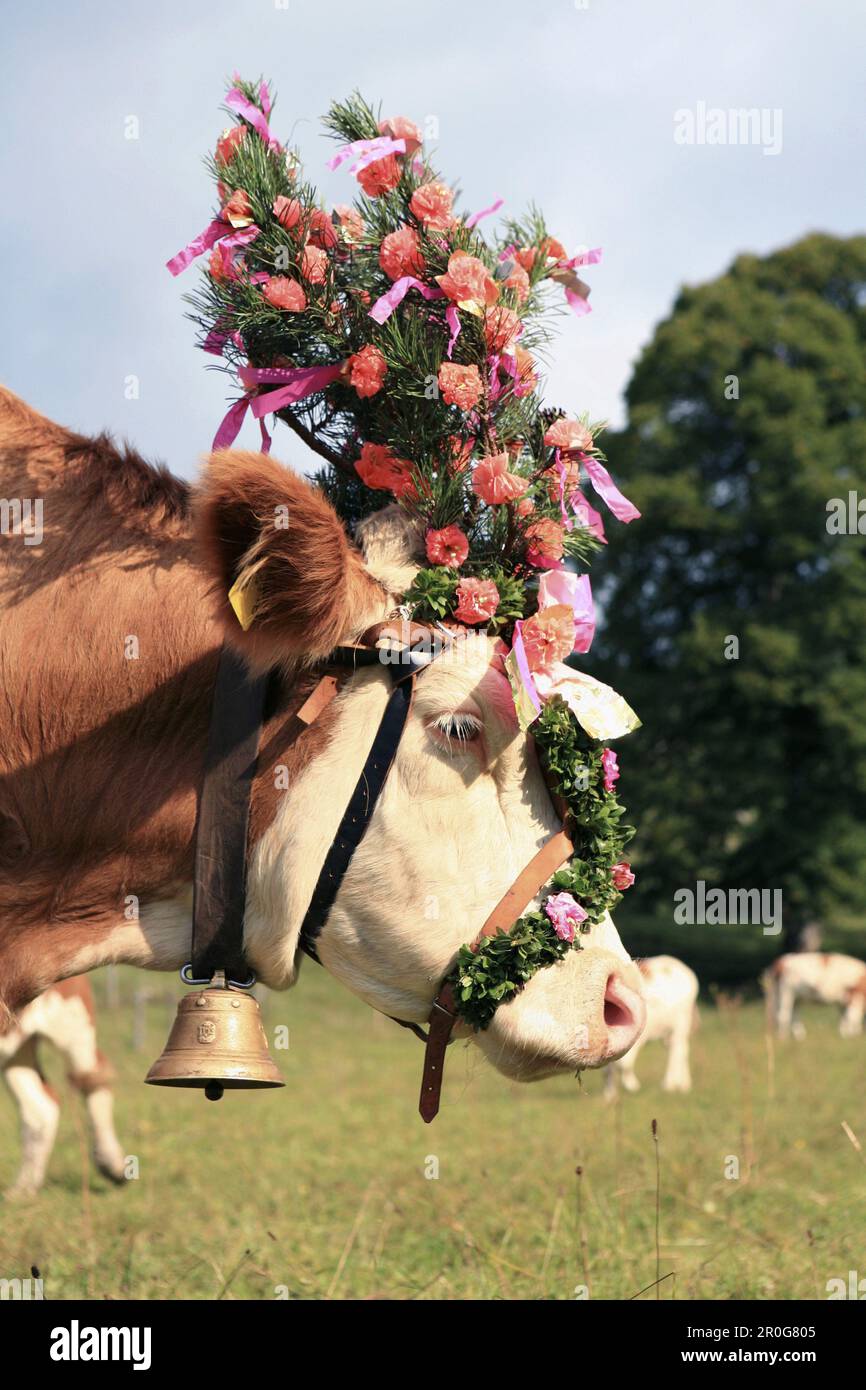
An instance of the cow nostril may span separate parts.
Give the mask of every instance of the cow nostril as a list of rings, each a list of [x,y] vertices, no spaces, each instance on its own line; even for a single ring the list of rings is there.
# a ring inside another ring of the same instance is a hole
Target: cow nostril
[[[645,1005],[640,995],[626,984],[618,972],[612,972],[607,979],[603,1000],[603,1017],[607,1035],[607,1051],[609,1057],[620,1056],[630,1048],[643,1031],[645,1020]]]
[[[629,1009],[619,1001],[609,998],[606,993],[604,1003],[604,1022],[609,1027],[628,1027],[632,1022],[632,1015]]]
[[[637,996],[625,986],[619,974],[614,972],[609,975],[605,987],[603,1007],[604,1022],[610,1028],[632,1028],[635,1022]]]

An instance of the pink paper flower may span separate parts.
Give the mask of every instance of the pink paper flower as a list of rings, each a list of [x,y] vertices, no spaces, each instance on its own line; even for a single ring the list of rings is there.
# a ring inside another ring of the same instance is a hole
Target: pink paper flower
[[[519,345],[515,345],[514,353],[519,379],[519,389],[516,394],[525,394],[534,389],[538,380],[535,368],[535,363],[530,353]]]
[[[386,361],[380,350],[372,344],[367,344],[364,348],[349,357],[348,362],[349,382],[360,397],[367,398],[376,395],[382,387],[387,371]]]
[[[498,353],[510,348],[522,328],[522,322],[519,316],[514,310],[504,306],[486,309],[484,316],[484,329],[487,348],[490,353]]]
[[[477,465],[472,476],[471,488],[486,504],[496,505],[519,498],[528,490],[528,480],[508,471],[508,454],[504,452],[481,459]]]
[[[222,219],[230,223],[234,228],[239,229],[250,226],[253,222],[252,210],[249,196],[244,189],[238,189],[233,192],[222,208],[221,213]]]
[[[623,891],[630,887],[635,881],[635,874],[631,871],[629,863],[623,861],[614,865],[611,870],[611,875],[614,885],[619,891]]]
[[[457,586],[456,595],[458,600],[454,615],[457,621],[472,626],[482,623],[493,617],[498,607],[500,599],[499,591],[493,581],[473,578],[462,578]]]
[[[456,303],[470,302],[491,305],[495,303],[499,296],[499,287],[486,266],[481,260],[464,251],[457,251],[450,255],[446,274],[434,277],[446,296]]]
[[[593,447],[593,435],[586,425],[578,421],[569,420],[565,417],[561,417],[549,427],[544,436],[544,443],[550,447],[559,448],[563,453],[585,452]]]
[[[595,632],[595,615],[589,575],[577,575],[565,570],[552,570],[541,575],[539,580],[538,605],[540,610],[562,604],[568,605],[572,610],[574,622],[574,650],[580,653],[589,652]]]
[[[337,244],[337,238],[336,231],[330,217],[324,210],[318,208],[313,210],[310,215],[308,227],[308,239],[313,245],[325,249],[333,249]]]
[[[564,534],[562,525],[549,518],[540,518],[538,521],[531,523],[526,532],[528,544],[527,557],[530,564],[537,568],[549,568],[561,562],[564,552]]]
[[[402,138],[405,142],[405,158],[410,158],[422,145],[422,135],[420,129],[414,122],[403,116],[397,116],[380,120],[378,127],[380,134],[384,135],[396,140]]]
[[[531,671],[538,671],[549,667],[554,663],[563,661],[572,653],[574,641],[574,621],[572,608],[565,605],[555,605],[537,613],[522,623],[522,636],[528,664]]]
[[[413,194],[409,205],[412,213],[423,225],[430,229],[443,230],[449,227],[452,217],[453,194],[450,188],[440,181],[434,181],[420,186]]]
[[[426,537],[426,552],[428,560],[433,564],[457,568],[465,561],[469,553],[469,542],[463,531],[457,525],[450,525],[441,529],[428,531]]]
[[[395,155],[391,154],[377,160],[357,172],[357,180],[369,198],[375,198],[391,191],[396,187],[400,180],[401,170]]]
[[[454,435],[448,437],[447,443],[450,449],[450,457],[448,461],[448,469],[451,474],[464,473],[469,466],[475,442],[472,438],[464,440],[458,436]]]
[[[587,913],[569,892],[561,892],[548,898],[544,904],[544,910],[554,927],[555,932],[560,939],[571,942],[574,940],[576,928],[587,919]]]
[[[385,236],[380,246],[379,263],[386,274],[394,281],[408,275],[419,277],[423,275],[425,268],[425,262],[420,250],[417,232],[409,226],[404,226]]]
[[[483,387],[478,369],[475,365],[463,366],[443,361],[438,373],[438,382],[444,402],[449,405],[455,405],[465,413],[474,408],[481,396]]]
[[[302,206],[298,199],[280,195],[273,201],[272,210],[274,215],[283,227],[289,230],[294,229],[300,222],[302,215]]]
[[[604,785],[605,791],[609,792],[613,790],[615,783],[619,778],[620,774],[616,752],[609,748],[604,748],[602,755],[602,764],[604,775]]]
[[[235,253],[233,248],[226,248],[222,242],[217,242],[209,258],[208,269],[211,279],[221,282],[238,279],[234,266],[234,259]]]
[[[365,225],[359,213],[349,205],[339,204],[333,209],[340,221],[340,231],[344,240],[352,244],[357,244],[363,241],[365,233]]]
[[[412,479],[412,465],[407,461],[394,456],[386,446],[367,442],[362,447],[361,456],[355,463],[356,471],[366,485],[374,489],[389,491],[399,498],[415,491]]]
[[[275,307],[292,312],[302,312],[306,307],[307,302],[303,288],[296,280],[290,277],[277,276],[272,278],[263,286],[262,293],[266,300]]]
[[[324,250],[309,243],[303,249],[301,260],[301,273],[310,284],[320,285],[326,282],[328,271],[328,256]]]
[[[240,144],[245,137],[246,129],[244,125],[240,124],[226,129],[217,142],[215,159],[218,164],[229,164],[234,157]]]
[[[508,276],[503,282],[504,286],[514,292],[519,303],[523,303],[528,298],[530,290],[530,283],[528,274],[522,266],[515,264]]]

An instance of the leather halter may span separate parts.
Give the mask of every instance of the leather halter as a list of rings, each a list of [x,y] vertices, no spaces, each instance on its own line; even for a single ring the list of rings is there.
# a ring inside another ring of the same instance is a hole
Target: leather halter
[[[221,652],[196,831],[196,872],[194,889],[193,944],[194,974],[231,964],[241,980],[245,969],[242,946],[249,797],[269,677],[248,677],[241,661],[227,645]],[[413,664],[413,645],[431,640],[431,629],[415,624],[383,622],[367,630],[357,645],[339,647],[325,665],[325,672],[295,716],[309,727],[332,701],[346,676],[361,665],[377,665],[391,675],[393,688],[364,765],[321,870],[300,930],[300,947],[320,964],[316,943],[356,851],[367,830],[394,759],[412,704],[416,679],[432,658]],[[485,938],[509,930],[574,847],[567,830],[568,813],[563,800],[550,791],[564,825],[541,846],[491,912],[469,947],[475,951]],[[458,1017],[454,991],[446,975],[433,1001],[426,1036],[416,1023],[394,1019],[426,1042],[419,1110],[424,1122],[430,1122],[439,1110],[445,1053]],[[382,637],[397,634],[410,644],[396,653],[397,661],[385,661],[376,644]]]

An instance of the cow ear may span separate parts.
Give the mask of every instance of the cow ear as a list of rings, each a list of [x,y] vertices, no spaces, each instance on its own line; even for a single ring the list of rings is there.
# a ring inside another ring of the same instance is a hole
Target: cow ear
[[[194,495],[194,525],[203,563],[214,584],[220,618],[231,641],[254,665],[267,666],[285,660],[311,662],[324,658],[342,642],[351,640],[388,611],[385,589],[367,570],[362,557],[350,542],[337,513],[318,489],[264,454],[226,450],[211,454]]]

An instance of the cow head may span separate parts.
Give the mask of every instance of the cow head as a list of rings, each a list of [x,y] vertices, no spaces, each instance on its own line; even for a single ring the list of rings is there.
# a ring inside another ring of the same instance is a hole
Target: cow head
[[[520,731],[496,641],[477,636],[452,644],[418,679],[415,700],[382,796],[317,943],[322,962],[336,977],[377,1010],[402,1019],[425,1022],[434,996],[460,945],[473,939],[493,907],[559,824],[530,739]],[[263,455],[228,453],[213,456],[198,496],[198,529],[229,635],[254,663],[311,663],[393,611],[396,595],[411,579],[415,541],[402,513],[390,508],[360,528],[361,550],[350,544],[340,520],[322,495]],[[366,757],[392,686],[387,672],[374,666],[353,674],[334,704],[328,740],[281,798],[277,813],[256,846],[250,873],[245,948],[264,982],[283,989],[296,978],[299,928],[315,883]],[[474,1038],[497,1069],[520,1080],[601,1065],[625,1053],[640,1034],[644,1017],[639,978],[609,918],[583,939],[584,949],[539,972]],[[235,581],[251,578],[255,600],[253,623],[244,633],[223,597]]]

